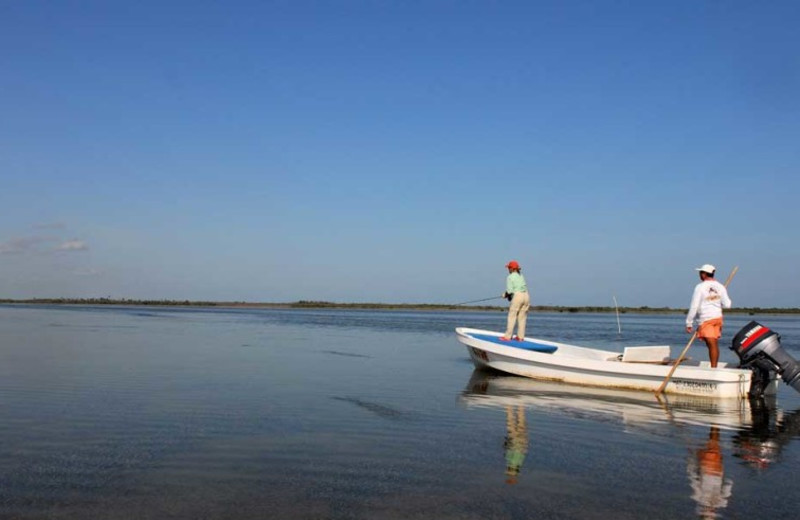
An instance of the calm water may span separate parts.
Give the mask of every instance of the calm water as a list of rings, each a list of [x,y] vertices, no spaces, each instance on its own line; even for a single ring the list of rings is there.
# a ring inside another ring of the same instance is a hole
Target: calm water
[[[501,330],[504,313],[465,313],[182,309],[0,306],[0,518],[117,519],[348,519],[699,518],[797,518],[795,498],[800,491],[800,395],[782,384],[777,401],[753,406],[683,398],[660,403],[647,393],[590,391],[473,371],[464,347],[455,340],[456,325]],[[613,315],[531,314],[529,335],[620,350],[629,345],[670,344],[676,356],[687,343],[681,316],[622,315],[622,336]],[[756,315],[756,319],[780,333],[789,352],[800,359],[800,318]],[[724,345],[751,317],[731,316],[726,321]],[[705,348],[697,345],[689,356],[706,358]],[[734,361],[726,347],[722,360]]]

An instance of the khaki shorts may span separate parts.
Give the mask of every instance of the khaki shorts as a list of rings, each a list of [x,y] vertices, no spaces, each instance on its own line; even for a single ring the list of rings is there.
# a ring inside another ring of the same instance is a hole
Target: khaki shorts
[[[723,318],[716,318],[705,321],[698,326],[698,338],[702,339],[706,338],[711,339],[720,339],[723,323]]]

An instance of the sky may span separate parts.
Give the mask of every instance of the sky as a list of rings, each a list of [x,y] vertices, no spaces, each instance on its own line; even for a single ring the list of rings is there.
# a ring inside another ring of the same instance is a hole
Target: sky
[[[793,1],[503,1],[149,1],[132,2],[12,0],[0,3],[0,298],[87,297],[267,302],[318,301],[449,304],[498,296],[505,290],[506,262],[518,260],[532,293],[532,305],[598,305],[687,307],[697,276],[694,268],[712,262],[723,281],[736,265],[740,267],[729,288],[735,307],[800,307],[800,95],[800,3]]]

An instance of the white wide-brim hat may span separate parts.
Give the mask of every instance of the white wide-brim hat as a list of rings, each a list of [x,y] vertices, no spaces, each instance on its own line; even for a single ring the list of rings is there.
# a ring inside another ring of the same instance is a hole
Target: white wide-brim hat
[[[713,275],[716,270],[715,266],[714,266],[710,264],[704,264],[704,265],[694,270],[703,272],[707,273]]]

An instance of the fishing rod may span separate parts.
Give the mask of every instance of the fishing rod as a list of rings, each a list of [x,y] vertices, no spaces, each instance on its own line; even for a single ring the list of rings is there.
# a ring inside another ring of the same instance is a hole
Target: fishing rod
[[[467,304],[476,303],[493,300],[498,299],[502,299],[505,297],[501,296],[495,296],[497,297],[493,297],[476,300],[463,302],[454,304],[452,305],[463,305]]]

